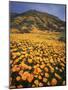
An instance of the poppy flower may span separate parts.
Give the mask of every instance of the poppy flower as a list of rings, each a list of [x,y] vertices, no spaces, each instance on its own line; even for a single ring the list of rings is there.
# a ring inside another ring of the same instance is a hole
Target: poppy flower
[[[51,81],[51,84],[52,86],[57,85],[57,81],[54,77]]]

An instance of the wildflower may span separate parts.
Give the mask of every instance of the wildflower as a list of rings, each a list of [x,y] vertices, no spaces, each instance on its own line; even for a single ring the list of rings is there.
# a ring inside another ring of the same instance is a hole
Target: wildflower
[[[39,85],[39,81],[37,80],[35,80],[34,83],[37,87]]]
[[[47,77],[48,79],[49,75],[48,73],[47,73],[45,73],[45,77]]]
[[[56,73],[55,72],[55,77],[60,80],[61,79],[60,75],[59,75]]]
[[[33,78],[33,75],[28,72],[24,72],[22,75],[22,80],[27,80],[28,82],[32,82]]]
[[[45,64],[42,64],[40,67],[42,70],[45,66]]]
[[[41,88],[43,85],[43,83],[40,82],[39,85]]]
[[[47,67],[44,68],[45,72],[48,72],[49,71]]]
[[[21,68],[17,65],[15,65],[14,67],[13,65],[12,72],[14,72],[21,70],[19,69]]]
[[[17,76],[16,79],[18,81],[21,79],[20,76]]]
[[[38,77],[41,81],[42,78],[40,74]]]
[[[22,80],[26,80],[28,73],[29,72],[26,72],[22,73]]]
[[[32,64],[30,63],[32,63],[32,59],[28,59],[28,63]]]
[[[18,85],[17,88],[23,88],[23,85]]]
[[[23,70],[20,70],[19,73],[20,76],[22,76],[23,72]]]
[[[57,85],[57,81],[54,77],[51,81],[51,84],[52,86]]]
[[[47,78],[43,78],[43,82],[47,83],[46,82],[49,80]]]
[[[33,87],[35,87],[34,83],[32,86]]]
[[[38,74],[41,73],[41,69],[39,68],[35,68],[34,70],[34,74]]]
[[[32,74],[28,74],[27,79],[28,82],[32,82],[33,78],[34,78]]]
[[[30,66],[26,65],[23,61],[20,65],[22,69],[28,69],[29,67]]]

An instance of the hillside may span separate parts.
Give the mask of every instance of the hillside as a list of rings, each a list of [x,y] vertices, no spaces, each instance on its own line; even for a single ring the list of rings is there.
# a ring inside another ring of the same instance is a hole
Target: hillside
[[[16,28],[21,31],[21,32],[26,33],[32,32],[33,28],[37,28],[37,30],[43,31],[47,31],[45,30],[49,31],[64,32],[65,30],[65,22],[61,20],[57,17],[47,13],[41,12],[34,10],[29,10],[29,11],[19,14],[15,13],[11,13],[10,16],[10,27],[12,28]]]

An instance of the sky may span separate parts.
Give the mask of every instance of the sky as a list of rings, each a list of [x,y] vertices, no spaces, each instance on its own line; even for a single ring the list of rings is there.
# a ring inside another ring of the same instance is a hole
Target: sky
[[[61,5],[59,4],[54,4],[40,3],[30,3],[22,2],[10,1],[9,6],[10,13],[11,12],[18,13],[22,13],[28,11],[29,10],[33,10],[31,9],[43,12],[46,12],[53,15],[58,17],[62,20],[65,21],[65,17],[66,13],[65,15],[66,7],[66,6],[62,4]]]

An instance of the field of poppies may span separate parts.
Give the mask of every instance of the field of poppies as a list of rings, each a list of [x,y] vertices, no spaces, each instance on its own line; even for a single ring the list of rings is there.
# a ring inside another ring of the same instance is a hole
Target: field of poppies
[[[10,81],[9,85],[10,83],[10,88],[24,88],[39,87],[54,86],[58,86],[62,85],[61,86],[66,84],[66,60],[65,53],[66,55],[65,50],[65,43],[63,41],[59,41],[56,37],[55,34],[51,36],[53,37],[51,39],[50,37],[51,33],[48,38],[47,36],[46,38],[46,35],[44,35],[38,34],[40,35],[35,34],[31,35],[33,34],[22,34],[24,35],[18,34],[10,34],[10,63],[9,61],[10,65],[10,80],[8,81]]]

